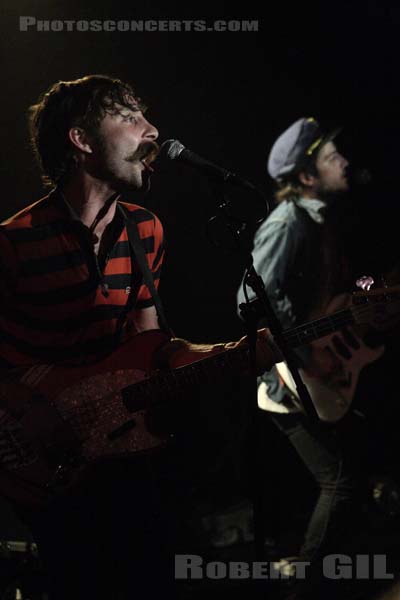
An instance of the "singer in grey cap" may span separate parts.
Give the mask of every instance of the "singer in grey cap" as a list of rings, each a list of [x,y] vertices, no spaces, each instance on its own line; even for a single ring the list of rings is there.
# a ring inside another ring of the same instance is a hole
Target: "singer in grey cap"
[[[346,260],[339,251],[341,246],[329,224],[329,210],[339,197],[348,192],[347,161],[339,152],[334,142],[338,131],[324,132],[314,118],[300,118],[279,136],[273,145],[268,158],[268,172],[276,185],[275,198],[277,205],[255,234],[253,254],[255,268],[262,277],[273,308],[285,329],[324,315],[328,302],[337,294],[351,289],[352,283],[347,275]],[[282,376],[275,368],[259,378],[258,403],[286,436],[314,477],[319,489],[319,496],[309,523],[300,552],[300,559],[317,566],[325,554],[343,551],[343,542],[354,517],[356,481],[355,469],[349,468],[347,458],[355,465],[359,464],[357,456],[348,457],[335,433],[335,425],[313,426],[300,409],[290,385],[284,383]],[[307,346],[296,352],[299,366],[316,377],[324,378],[333,374],[338,367],[337,361],[330,351]],[[243,302],[242,286],[238,294],[238,301]],[[317,585],[315,577],[311,576],[312,585]],[[318,568],[310,573],[320,573]]]

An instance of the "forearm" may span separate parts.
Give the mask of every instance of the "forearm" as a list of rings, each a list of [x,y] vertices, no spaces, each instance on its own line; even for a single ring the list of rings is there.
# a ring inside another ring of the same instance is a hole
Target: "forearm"
[[[247,347],[247,337],[242,337],[240,340],[231,342],[211,344],[196,344],[180,338],[173,338],[158,350],[156,358],[156,363],[159,368],[165,367],[176,368],[195,362],[225,351],[235,350],[240,347]],[[276,346],[269,331],[265,329],[258,331],[256,351],[257,365],[257,371],[261,373],[271,368],[277,362],[282,359],[279,350]]]
[[[161,368],[165,367],[176,368],[195,362],[214,355],[229,349],[236,347],[237,344],[233,343],[201,344],[196,344],[181,338],[173,338],[159,349],[156,356],[156,364]]]

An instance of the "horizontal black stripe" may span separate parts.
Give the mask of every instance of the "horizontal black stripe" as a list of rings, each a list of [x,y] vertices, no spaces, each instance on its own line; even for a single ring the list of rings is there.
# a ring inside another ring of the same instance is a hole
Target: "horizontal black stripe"
[[[85,254],[78,249],[60,254],[34,259],[23,261],[20,264],[20,273],[24,276],[38,276],[60,271],[85,264]],[[125,241],[116,243],[109,260],[116,258],[128,258],[130,254],[129,242]],[[154,236],[150,236],[141,239],[146,254],[154,252],[154,244],[155,246]]]
[[[152,298],[149,299],[141,300],[136,301],[135,310],[142,309],[150,307],[154,305],[154,302]]]
[[[154,221],[155,219],[154,215],[149,211],[143,208],[139,208],[131,211],[128,209],[126,209],[128,213],[130,218],[138,224],[148,221]]]
[[[54,304],[61,305],[67,302],[84,299],[85,295],[94,294],[100,282],[100,280],[96,274],[85,281],[71,286],[63,287],[56,289],[37,292],[33,290],[29,290],[29,292],[23,292],[16,294],[16,301],[23,305],[25,304],[37,306],[56,305]]]
[[[71,332],[75,330],[97,322],[119,318],[125,309],[125,304],[120,305],[99,305],[91,307],[90,309],[74,317],[62,318],[55,320],[46,319],[35,317],[20,310],[8,310],[4,317],[10,322],[13,322],[20,326],[23,326],[27,331],[27,337],[29,337],[29,330],[43,332]]]
[[[39,276],[62,271],[67,269],[85,264],[85,256],[80,249],[61,254],[20,262],[20,273],[24,276]]]
[[[116,334],[101,335],[101,321],[106,327],[111,318],[121,322],[127,308],[125,305],[105,305],[92,306],[100,281],[96,268],[91,239],[88,234],[88,230],[81,222],[70,219],[69,215],[64,218],[55,217],[51,223],[35,225],[35,221],[42,220],[46,217],[45,212],[32,209],[33,226],[20,229],[3,228],[4,234],[17,249],[20,243],[26,244],[24,252],[28,258],[18,265],[21,278],[31,277],[31,289],[15,294],[14,303],[18,310],[9,309],[6,318],[20,327],[22,339],[14,333],[0,332],[2,339],[17,351],[31,358],[33,362],[50,362],[75,359],[79,356],[95,356],[115,346]],[[76,269],[71,276],[72,281],[79,266],[87,263],[89,272],[87,280],[77,283],[67,283],[61,288],[36,291],[35,286],[36,276],[39,283],[42,275],[50,275],[50,286],[60,283],[60,274],[67,269]],[[58,254],[42,258],[30,258],[29,243],[43,243],[44,248],[50,243],[57,248],[57,240],[61,234],[66,234],[70,251],[65,253],[60,249]],[[106,275],[105,282],[111,290],[120,290],[122,295],[117,295],[117,300],[128,301],[130,295],[123,293],[133,282],[130,272],[121,274]],[[145,209],[139,208],[128,212],[130,218],[139,224],[139,234],[144,232],[140,224],[148,222],[155,223],[155,216]],[[129,241],[121,242],[116,241],[110,253],[111,268],[113,259],[130,257]],[[52,333],[57,334],[69,333],[72,338],[76,337],[77,341],[65,347],[52,343]],[[68,303],[78,301],[91,308],[85,309],[85,313],[74,317],[68,317]],[[154,234],[141,239],[146,254],[154,253],[155,247]],[[46,321],[45,316],[45,306],[53,306],[59,308],[59,319]],[[93,336],[97,333],[100,337],[81,342],[81,332],[93,324]],[[139,309],[153,306],[153,299],[139,300],[135,308]],[[159,248],[154,262],[157,268],[155,279],[159,277],[159,265],[162,255],[162,248]],[[43,308],[39,319],[28,314],[31,307]],[[38,331],[43,333],[45,345],[40,345],[36,339]],[[135,268],[135,289],[141,276]],[[49,332],[48,339],[45,332]]]
[[[111,255],[110,260],[116,258],[125,258],[130,257],[130,253],[129,242],[127,241],[120,241],[122,242],[117,242],[114,247]]]
[[[150,236],[142,238],[141,237],[141,242],[144,248],[146,254],[149,253],[153,253],[155,248],[155,241],[154,236]]]
[[[71,232],[71,224],[74,224],[74,221],[64,219],[60,219],[44,225],[35,226],[31,227],[14,229],[2,227],[2,230],[11,242],[31,242],[48,240],[53,237],[57,237],[61,233]]]
[[[57,237],[61,233],[69,232],[77,229],[84,230],[88,229],[81,222],[71,218],[69,215],[59,217],[48,223],[35,225],[34,222],[32,227],[17,228],[13,230],[12,225],[1,225],[0,230],[13,242],[26,242],[43,241],[53,237]],[[138,224],[148,221],[154,221],[155,218],[153,214],[145,209],[141,208],[131,211],[127,211],[130,217],[135,220]],[[35,217],[35,207],[33,210],[33,221]],[[44,215],[40,217],[45,218]]]
[[[124,241],[120,242],[117,242],[114,247],[110,258],[122,258],[130,256],[130,248],[129,241]],[[141,239],[142,244],[144,248],[146,254],[154,252],[155,247],[155,243],[154,236],[149,236]]]
[[[91,293],[94,294],[98,286],[101,282],[96,272],[94,273],[86,281],[52,290],[36,292],[32,290],[16,294],[16,301],[20,303],[34,306],[59,305],[79,299]],[[109,274],[104,277],[104,282],[113,290],[118,289],[125,290],[126,287],[130,286],[132,280],[130,274]],[[153,275],[155,280],[160,279],[160,267]]]
[[[119,289],[124,291],[127,287],[131,285],[131,278],[130,274],[109,274],[104,277],[104,282],[108,285],[109,289],[117,290]]]
[[[116,339],[115,334],[110,334],[85,341],[78,340],[75,344],[65,347],[58,347],[57,345],[49,346],[39,346],[17,338],[0,329],[0,334],[2,341],[13,347],[17,351],[30,357],[35,360],[52,363],[51,364],[62,361],[90,357],[90,355],[98,356],[106,351],[110,351],[115,347]]]

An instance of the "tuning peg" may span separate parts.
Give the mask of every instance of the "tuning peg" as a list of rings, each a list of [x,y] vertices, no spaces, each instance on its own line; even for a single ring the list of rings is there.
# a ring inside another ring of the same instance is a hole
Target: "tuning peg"
[[[375,282],[372,276],[369,276],[366,275],[362,276],[356,280],[356,286],[360,288],[365,291],[369,291],[372,286],[373,286]]]

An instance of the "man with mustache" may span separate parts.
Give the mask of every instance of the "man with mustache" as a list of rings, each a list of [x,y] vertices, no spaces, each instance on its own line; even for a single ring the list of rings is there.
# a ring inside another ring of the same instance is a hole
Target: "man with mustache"
[[[5,374],[15,367],[27,368],[42,363],[71,362],[75,364],[94,362],[110,353],[131,335],[165,327],[159,320],[153,295],[145,283],[130,245],[127,223],[135,223],[156,288],[163,259],[163,231],[159,219],[149,211],[133,203],[135,192],[150,186],[151,163],[157,154],[158,130],[144,117],[144,106],[127,83],[105,76],[95,75],[54,84],[31,109],[32,140],[46,180],[55,187],[50,194],[4,222],[0,229],[1,298],[0,329],[0,363]],[[133,591],[150,596],[157,590],[165,594],[173,576],[173,557],[168,554],[168,523],[158,515],[165,509],[148,463],[146,459],[133,466],[116,462],[94,470],[77,494],[56,500],[45,513],[29,516],[42,558],[50,573],[50,598],[133,598]],[[153,353],[156,367],[177,367],[243,344],[244,340],[227,344],[202,345],[171,338]],[[258,344],[258,359],[263,368],[271,366],[277,354],[265,331],[260,335],[271,343]]]

